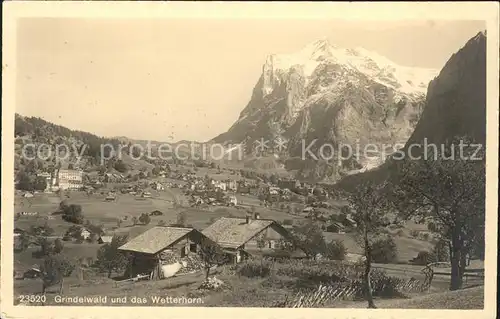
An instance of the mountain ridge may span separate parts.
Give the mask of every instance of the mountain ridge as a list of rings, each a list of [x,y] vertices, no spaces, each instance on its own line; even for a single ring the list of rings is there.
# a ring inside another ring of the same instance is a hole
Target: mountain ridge
[[[467,41],[456,53],[452,54],[436,78],[430,82],[426,102],[426,107],[423,112],[420,120],[402,150],[406,154],[411,144],[422,144],[425,138],[428,143],[440,144],[456,137],[466,136],[473,139],[477,143],[485,145],[486,137],[486,32],[482,31]],[[394,163],[389,159],[384,164],[373,170],[343,178],[336,186],[346,189],[351,188],[366,180],[381,181],[387,178],[395,168]],[[420,155],[412,150],[412,156]],[[422,153],[421,149],[417,148],[417,152]]]
[[[329,143],[333,145],[343,144],[352,145],[360,142],[362,147],[370,143],[404,143],[411,134],[423,109],[427,84],[437,72],[431,69],[411,68],[400,66],[386,58],[362,48],[348,49],[336,47],[323,38],[307,45],[300,51],[290,54],[272,54],[267,57],[263,65],[262,72],[253,90],[250,100],[235,123],[225,132],[213,138],[211,142],[225,144],[246,144],[246,153],[255,155],[255,150],[250,146],[262,138],[272,141],[284,140],[287,147],[286,151],[273,152],[283,159],[301,157],[302,143],[318,139],[320,144]],[[362,166],[375,164],[362,157],[357,163]],[[299,171],[305,167],[289,167],[290,170]],[[302,166],[315,167],[303,162]],[[344,171],[346,167],[341,167],[338,171]]]

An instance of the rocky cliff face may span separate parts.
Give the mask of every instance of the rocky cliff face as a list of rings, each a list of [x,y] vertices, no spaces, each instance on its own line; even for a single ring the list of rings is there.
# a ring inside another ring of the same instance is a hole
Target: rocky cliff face
[[[467,135],[484,144],[486,135],[486,34],[481,32],[467,42],[464,47],[452,56],[445,65],[437,78],[430,82],[427,97],[427,105],[417,126],[409,139],[408,143],[422,142],[424,138],[433,143],[441,143],[451,137]]]
[[[351,49],[338,48],[325,40],[319,40],[308,45],[297,53],[285,55],[275,54],[268,56],[263,66],[263,72],[254,89],[250,101],[241,113],[239,118],[228,131],[214,138],[213,143],[245,144],[247,154],[255,154],[255,142],[261,139],[269,141],[267,152],[279,155],[281,159],[293,159],[306,157],[306,161],[288,161],[287,169],[296,170],[306,179],[312,172],[314,179],[321,178],[314,170],[316,159],[304,152],[304,146],[313,145],[310,149],[312,154],[318,155],[320,147],[325,144],[333,146],[324,149],[337,151],[341,145],[363,148],[368,143],[393,145],[399,143],[405,143],[413,131],[422,111],[428,82],[437,74],[434,70],[402,67],[379,55],[361,48]],[[356,158],[354,167],[365,168],[379,165],[384,161],[375,154],[372,159],[361,156]],[[353,163],[342,165],[342,170],[348,171]],[[321,171],[332,172],[328,168]],[[335,179],[340,177],[333,173]]]
[[[485,143],[486,133],[486,32],[480,32],[466,43],[457,53],[453,54],[435,79],[430,82],[426,100],[426,105],[421,117],[412,134],[402,150],[407,151],[410,144],[424,145],[424,138],[429,143],[439,144],[455,137],[469,136],[477,143]],[[340,187],[349,188],[366,179],[384,179],[395,168],[390,161],[376,169],[363,173],[346,177],[339,183]],[[418,156],[422,148],[413,148],[411,151],[413,156]]]

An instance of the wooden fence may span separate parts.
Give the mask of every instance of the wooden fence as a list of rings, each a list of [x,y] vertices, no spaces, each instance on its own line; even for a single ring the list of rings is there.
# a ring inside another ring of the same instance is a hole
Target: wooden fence
[[[352,281],[350,282],[337,283],[328,285],[322,284],[315,290],[306,292],[299,292],[294,297],[290,298],[287,296],[284,301],[275,303],[272,307],[289,307],[287,308],[316,307],[321,306],[328,302],[330,303],[339,300],[346,300],[358,297],[362,297],[364,289],[361,281]],[[374,283],[373,287],[374,293],[382,291],[390,284],[394,290],[400,293],[421,292],[428,289],[427,284],[413,278],[407,279],[409,280],[395,279],[392,283],[384,282]]]

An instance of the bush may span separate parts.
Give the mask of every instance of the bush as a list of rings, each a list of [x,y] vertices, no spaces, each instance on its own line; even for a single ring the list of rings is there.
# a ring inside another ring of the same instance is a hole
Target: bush
[[[240,266],[237,270],[238,275],[247,277],[251,278],[258,277],[266,277],[270,275],[272,267],[271,262],[264,260],[259,261],[249,260]]]
[[[372,258],[373,262],[378,263],[389,263],[394,262],[397,258],[397,249],[396,245],[394,241],[391,237],[385,237],[374,241],[372,245]]]
[[[389,276],[383,270],[377,269],[373,269],[371,273],[371,281],[373,292],[373,296],[378,297],[390,298],[401,297],[405,297],[398,289],[399,284],[402,282],[402,279],[400,278]]]
[[[326,247],[325,256],[330,259],[337,260],[344,260],[346,255],[347,251],[342,240],[333,240],[327,244]]]
[[[339,281],[344,277],[350,276],[346,267],[342,266],[340,263],[324,262],[319,263],[311,260],[287,260],[284,262],[274,264],[275,274],[278,276],[286,276],[296,278],[301,282],[302,286],[308,286],[312,287],[319,283],[326,282],[330,283]]]
[[[41,268],[42,272],[46,274],[46,277],[49,277],[49,279],[55,279],[61,275],[64,277],[69,277],[75,268],[75,266],[68,260],[59,255],[57,256],[50,256],[45,258]]]
[[[151,220],[150,216],[148,214],[144,213],[138,218],[139,222],[145,225],[149,224]]]
[[[283,225],[293,225],[293,220],[289,219],[284,219],[283,221]]]
[[[450,261],[449,250],[448,245],[446,241],[441,239],[435,245],[433,249],[432,254],[434,257],[435,261],[440,262],[448,262]]]

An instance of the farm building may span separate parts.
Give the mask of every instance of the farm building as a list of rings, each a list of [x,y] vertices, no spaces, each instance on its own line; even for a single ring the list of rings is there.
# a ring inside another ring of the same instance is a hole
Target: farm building
[[[112,194],[108,194],[105,198],[105,201],[112,201],[116,200],[116,196]]]
[[[227,197],[227,204],[230,205],[236,206],[238,202],[237,201],[237,197],[233,195]]]
[[[259,214],[252,215],[245,218],[231,218],[223,217],[202,231],[203,234],[218,244],[235,264],[250,256],[255,255],[269,255],[280,254],[284,249],[280,246],[281,240],[286,240],[291,241],[291,236],[288,231],[274,220],[266,219],[260,219]]]
[[[338,222],[334,222],[326,227],[326,231],[329,232],[343,234],[345,233],[345,226],[342,224]]]
[[[156,226],[137,236],[118,249],[130,253],[130,258],[126,276],[129,277],[134,277],[138,275],[149,275],[151,279],[160,279],[164,278],[162,270],[162,266],[181,261],[185,258],[197,254],[201,240],[206,237],[194,228]]]
[[[86,240],[87,239],[90,237],[91,233],[90,231],[84,228],[81,228],[81,230],[80,234],[82,238]]]

